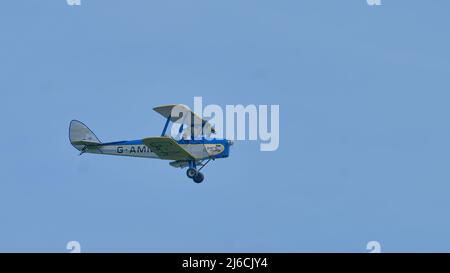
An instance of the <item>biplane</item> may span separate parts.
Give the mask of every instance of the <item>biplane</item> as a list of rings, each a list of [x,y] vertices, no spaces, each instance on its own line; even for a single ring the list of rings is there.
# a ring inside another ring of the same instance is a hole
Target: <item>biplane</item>
[[[186,175],[196,183],[201,183],[204,179],[204,175],[200,172],[208,163],[217,159],[229,157],[230,152],[230,148],[233,144],[231,140],[211,138],[211,135],[216,133],[214,128],[210,123],[193,112],[186,106],[179,104],[157,106],[153,110],[163,116],[166,120],[164,127],[160,136],[151,137],[135,140],[127,140],[102,143],[96,135],[84,124],[77,120],[71,120],[69,128],[69,136],[70,142],[76,149],[80,151],[80,155],[87,153],[110,155],[160,159],[165,160],[171,160],[170,165],[177,168],[187,168]],[[171,122],[180,126],[178,130],[178,135],[174,137],[167,133],[169,125]]]

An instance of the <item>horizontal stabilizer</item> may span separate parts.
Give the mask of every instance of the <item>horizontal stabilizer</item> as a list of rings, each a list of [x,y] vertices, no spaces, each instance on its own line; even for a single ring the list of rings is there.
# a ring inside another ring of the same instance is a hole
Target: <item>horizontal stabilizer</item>
[[[72,144],[75,145],[93,146],[96,146],[100,144],[101,143],[89,141],[73,141]]]

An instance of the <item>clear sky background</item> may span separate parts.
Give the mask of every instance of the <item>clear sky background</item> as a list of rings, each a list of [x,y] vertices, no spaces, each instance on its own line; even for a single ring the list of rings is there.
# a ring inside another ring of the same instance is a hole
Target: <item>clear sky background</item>
[[[0,122],[1,126],[0,187],[0,251],[66,252],[66,242],[78,240],[84,252],[181,252],[366,252],[367,241],[378,240],[384,252],[450,251],[450,152],[449,1],[382,0],[383,6],[371,7],[363,0],[280,1],[268,0],[83,0],[80,7],[69,7],[65,1],[10,0],[0,3]],[[94,155],[79,156],[68,140],[68,126],[71,119],[79,119],[88,125],[102,141],[136,139],[159,134],[165,121],[151,109],[159,104],[182,103],[192,106],[194,96],[203,96],[205,104],[280,104],[280,149],[275,152],[259,152],[259,142],[237,142],[229,159],[216,161],[205,169],[206,181],[198,185],[187,179],[184,171],[170,167],[167,161]]]

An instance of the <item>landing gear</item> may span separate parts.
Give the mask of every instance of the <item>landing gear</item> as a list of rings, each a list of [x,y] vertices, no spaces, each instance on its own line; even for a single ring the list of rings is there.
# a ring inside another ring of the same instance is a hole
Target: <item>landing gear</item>
[[[204,179],[204,175],[200,172],[196,172],[198,173],[193,177],[193,181],[196,183],[202,183]]]
[[[197,170],[194,168],[189,168],[186,173],[189,178],[193,179],[197,174]]]
[[[202,183],[204,179],[204,175],[200,172],[212,159],[208,159],[206,163],[204,163],[204,161],[199,162],[189,161],[189,167],[186,173],[187,176],[192,179],[196,183]],[[200,167],[197,171],[197,166],[201,166]]]
[[[189,178],[194,179],[192,180],[196,183],[200,183],[203,182],[204,178],[204,175],[200,172],[198,171],[194,168],[189,168],[186,173]]]

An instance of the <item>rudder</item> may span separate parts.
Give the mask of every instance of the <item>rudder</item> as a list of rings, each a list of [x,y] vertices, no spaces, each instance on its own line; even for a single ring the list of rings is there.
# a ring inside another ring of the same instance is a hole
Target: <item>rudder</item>
[[[77,150],[82,151],[87,146],[101,144],[101,142],[96,136],[86,125],[81,122],[77,120],[73,120],[70,122],[69,131],[69,138],[71,143]]]

